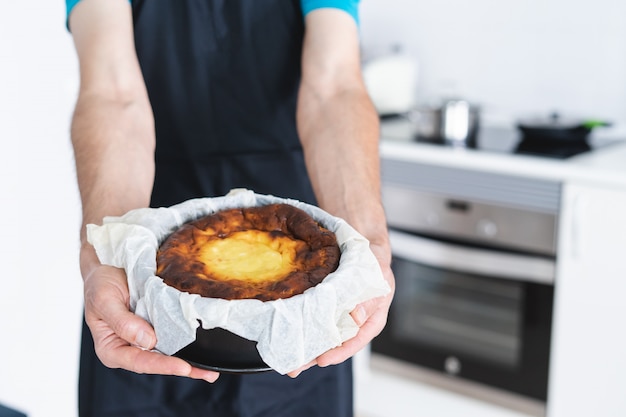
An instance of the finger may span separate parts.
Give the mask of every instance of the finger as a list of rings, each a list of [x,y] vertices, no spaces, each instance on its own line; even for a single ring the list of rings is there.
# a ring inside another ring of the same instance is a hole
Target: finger
[[[295,378],[299,375],[306,370],[311,368],[312,367],[317,364],[316,360],[313,360],[308,363],[297,369],[286,374],[292,378]]]
[[[341,363],[354,355],[367,345],[371,339],[369,336],[370,331],[368,330],[369,322],[366,322],[361,328],[359,332],[356,336],[346,341],[340,346],[330,350],[321,355],[316,360],[319,367],[324,367]]]
[[[342,345],[331,350],[321,355],[316,359],[318,366],[323,367],[340,363],[346,360],[354,355],[362,349],[375,337],[381,332],[386,323],[387,317],[387,310],[383,308],[379,308],[360,328],[357,334],[352,338],[342,343]]]
[[[197,379],[203,379],[209,382],[214,382],[219,375],[218,373],[193,367],[183,360],[131,345],[125,340],[119,337],[109,325],[102,320],[98,320],[89,327],[93,335],[96,354],[105,365],[112,368],[121,368],[138,373],[172,375],[189,377]],[[150,331],[154,334],[150,325],[142,319],[129,312],[133,320],[138,320],[145,323]]]
[[[361,327],[374,313],[379,307],[380,302],[380,298],[376,298],[359,304],[354,308],[350,314],[357,326]]]
[[[100,304],[100,317],[106,317],[107,324],[112,329],[114,333],[127,342],[132,345],[138,346],[144,349],[149,350],[153,349],[156,343],[156,335],[151,325],[146,321],[128,310],[128,306],[124,303],[108,300],[108,302]]]
[[[153,351],[144,350],[135,346],[130,346],[123,340],[112,334],[111,336],[100,343],[97,348],[97,355],[106,366],[113,368],[122,368],[136,373],[149,374],[154,374],[173,375],[205,380],[209,382],[214,382],[218,377],[220,373],[193,367],[188,363],[181,359],[169,356]]]
[[[192,366],[184,360],[132,345],[125,340],[117,336],[104,322],[100,321],[93,329],[95,346],[97,355],[106,366],[113,368],[121,368],[137,373],[171,375],[201,379],[213,383],[219,376],[218,372],[197,368]]]
[[[366,322],[375,314],[380,310],[384,308],[388,310],[393,296],[393,292],[391,292],[384,296],[377,297],[366,301],[359,304],[352,310],[350,314],[356,324],[360,327]]]
[[[128,346],[121,349],[117,356],[122,363],[122,367],[137,373],[148,374],[153,374],[172,375],[197,379],[202,379],[213,383],[219,377],[219,373],[194,367],[185,361],[181,359],[161,354],[157,352],[142,350],[136,347]]]
[[[193,367],[188,377],[195,379],[201,379],[211,383],[215,382],[219,378],[220,374],[217,372]]]

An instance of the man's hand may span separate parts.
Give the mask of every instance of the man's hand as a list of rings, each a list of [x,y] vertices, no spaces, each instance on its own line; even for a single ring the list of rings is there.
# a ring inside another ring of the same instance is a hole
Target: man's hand
[[[152,351],[156,343],[156,336],[153,328],[146,321],[129,311],[129,294],[126,277],[122,269],[99,265],[94,267],[84,277],[85,317],[93,337],[96,354],[105,366],[112,368],[121,368],[138,373],[182,376],[214,382],[218,378],[219,373],[193,367],[183,360]]]
[[[389,309],[393,298],[395,287],[394,277],[389,263],[383,254],[387,252],[379,246],[371,245],[371,248],[379,261],[383,275],[392,290],[390,293],[385,296],[372,299],[358,305],[351,313],[352,318],[360,328],[356,336],[343,343],[342,345],[325,353],[316,359],[316,363],[320,366],[326,366],[340,363],[351,357],[366,346],[375,337],[382,331],[386,324]]]
[[[387,255],[388,251],[382,247],[377,245],[371,245],[371,249],[378,259],[384,277],[392,289],[390,293],[385,296],[372,299],[358,305],[351,313],[351,315],[355,322],[360,328],[356,336],[346,341],[340,346],[330,350],[302,367],[289,373],[288,375],[295,378],[303,371],[315,365],[323,367],[341,363],[354,355],[370,343],[372,339],[378,335],[386,325],[388,313],[393,298],[395,287],[395,282],[394,278]]]

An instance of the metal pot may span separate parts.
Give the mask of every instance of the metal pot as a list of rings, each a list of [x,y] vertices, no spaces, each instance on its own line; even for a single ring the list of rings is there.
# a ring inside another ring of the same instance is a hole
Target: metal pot
[[[466,100],[460,99],[452,99],[444,101],[440,106],[425,106],[416,108],[410,112],[409,117],[414,127],[414,133],[418,141],[444,144],[459,147],[475,147],[479,124],[479,109]]]
[[[408,117],[412,125],[414,131],[414,135],[418,141],[437,143],[443,143],[443,139],[441,135],[441,116],[442,112],[440,107],[422,106],[414,109],[409,112]]]
[[[445,102],[442,108],[442,125],[441,127],[442,135],[446,144],[458,147],[475,147],[479,124],[479,109],[471,105],[468,101],[460,99],[450,100]]]

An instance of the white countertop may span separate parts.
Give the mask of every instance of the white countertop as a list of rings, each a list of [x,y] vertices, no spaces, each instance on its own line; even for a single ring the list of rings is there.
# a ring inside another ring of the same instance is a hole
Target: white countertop
[[[382,158],[386,158],[476,170],[558,181],[575,181],[583,183],[601,185],[608,187],[626,189],[626,141],[617,143],[563,160],[524,155],[517,155],[462,148],[456,148],[417,142],[413,140],[409,128],[406,124],[395,124],[383,123],[380,149]]]

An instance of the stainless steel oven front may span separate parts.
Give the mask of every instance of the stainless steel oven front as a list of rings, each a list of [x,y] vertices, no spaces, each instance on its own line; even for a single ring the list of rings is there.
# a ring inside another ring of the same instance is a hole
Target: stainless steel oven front
[[[547,394],[556,257],[556,243],[560,185],[552,182],[416,164],[400,161],[383,161],[383,195],[389,223],[397,290],[385,330],[372,342],[372,352],[468,381],[485,385],[544,402]]]

